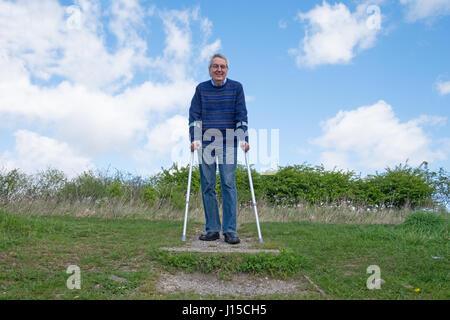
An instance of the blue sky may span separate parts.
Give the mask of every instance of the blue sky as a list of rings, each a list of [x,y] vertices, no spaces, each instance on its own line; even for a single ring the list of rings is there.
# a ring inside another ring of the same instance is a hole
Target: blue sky
[[[450,0],[346,1],[226,1],[158,1],[30,0],[12,1],[0,0],[0,169],[18,168],[30,173],[52,166],[73,175],[88,169],[117,169],[145,175],[167,168],[176,160],[181,166],[188,162],[187,121],[189,106],[196,84],[209,78],[207,70],[208,58],[217,51],[229,57],[230,68],[227,77],[242,82],[246,96],[251,136],[251,161],[261,172],[273,166],[307,163],[368,174],[406,162],[415,167],[427,160],[431,169],[450,168],[450,40]],[[272,139],[265,139],[264,133],[279,133]]]

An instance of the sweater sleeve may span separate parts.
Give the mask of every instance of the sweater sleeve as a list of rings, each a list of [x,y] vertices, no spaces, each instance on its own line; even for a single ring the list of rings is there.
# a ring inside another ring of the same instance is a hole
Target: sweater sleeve
[[[241,129],[243,132],[245,136],[245,141],[248,142],[248,127],[247,110],[245,101],[245,97],[243,88],[241,84],[239,84],[236,101],[236,129]]]
[[[195,137],[197,136],[198,132],[197,130],[193,130],[200,128],[200,135],[199,137],[201,141],[201,104],[199,88],[197,85],[195,93],[192,99],[191,104],[189,111],[189,134],[191,143],[193,142]]]

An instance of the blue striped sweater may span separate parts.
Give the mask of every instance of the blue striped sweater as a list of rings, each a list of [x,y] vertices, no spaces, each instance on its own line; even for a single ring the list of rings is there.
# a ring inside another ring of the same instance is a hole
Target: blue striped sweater
[[[206,130],[211,129],[219,129],[225,140],[226,129],[242,129],[245,134],[245,141],[248,142],[247,125],[247,112],[243,88],[241,83],[227,78],[225,84],[221,86],[214,86],[210,80],[200,83],[196,88],[189,111],[189,130],[191,143],[194,139],[194,129],[199,127],[201,121],[202,134],[202,138]]]

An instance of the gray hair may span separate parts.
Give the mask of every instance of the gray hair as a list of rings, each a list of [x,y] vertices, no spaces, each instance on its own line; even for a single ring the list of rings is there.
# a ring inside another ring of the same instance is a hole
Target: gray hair
[[[210,68],[211,68],[213,59],[216,58],[220,58],[225,60],[226,62],[227,68],[228,66],[228,59],[223,55],[219,53],[217,53],[213,55],[210,60],[209,67]]]

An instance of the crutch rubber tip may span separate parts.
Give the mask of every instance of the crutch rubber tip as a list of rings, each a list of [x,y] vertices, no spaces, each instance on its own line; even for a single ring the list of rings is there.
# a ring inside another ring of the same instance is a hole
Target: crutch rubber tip
[[[182,241],[185,242],[186,240],[186,236],[183,235],[182,237]]]
[[[261,237],[259,240],[259,243],[263,244],[261,243],[263,243],[263,239]]]

